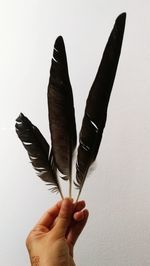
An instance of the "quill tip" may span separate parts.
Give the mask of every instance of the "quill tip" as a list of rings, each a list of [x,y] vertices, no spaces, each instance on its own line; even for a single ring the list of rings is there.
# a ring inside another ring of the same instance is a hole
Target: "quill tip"
[[[126,13],[124,12],[125,13],[121,13],[117,18],[115,22],[114,28],[114,32],[115,36],[117,34],[118,37],[122,39],[120,40],[122,40],[125,27],[126,19]]]
[[[54,47],[55,49],[59,50],[59,48],[63,45],[64,47],[64,41],[62,36],[60,36],[62,35],[58,36],[55,42]]]
[[[126,20],[126,16],[127,16],[126,12],[121,13],[118,17],[117,16],[116,23],[120,25],[124,25]]]
[[[24,117],[23,113],[20,113],[16,120],[16,125],[15,123],[16,130],[19,129],[24,128],[24,126],[29,125],[31,125],[31,123],[29,119],[25,116]]]
[[[22,114],[24,113],[20,113],[16,120],[16,122],[20,122],[21,120],[25,118],[26,117]]]
[[[63,63],[65,60],[65,56],[66,58],[65,51],[65,46],[64,41],[62,36],[58,36],[54,44],[53,57],[53,61],[56,63],[65,64]]]

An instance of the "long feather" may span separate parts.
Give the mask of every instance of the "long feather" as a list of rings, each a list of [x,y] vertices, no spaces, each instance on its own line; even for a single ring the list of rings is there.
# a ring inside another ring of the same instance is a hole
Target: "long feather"
[[[27,117],[26,117],[21,113],[17,119],[16,120],[16,126],[15,124],[17,134],[26,150],[27,150],[29,157],[34,168],[37,172],[38,176],[49,185],[50,185],[50,190],[54,192],[60,192],[62,199],[63,197],[62,192],[56,175],[54,170],[54,166],[52,154],[48,160],[49,150],[49,145],[41,133],[36,126],[33,125]]]
[[[126,14],[122,13],[116,20],[114,27],[109,38],[105,49],[103,55],[97,74],[88,96],[86,104],[85,112],[80,133],[80,142],[78,150],[77,162],[76,169],[76,180],[75,184],[79,191],[77,199],[78,200],[80,194],[89,168],[90,166],[96,158],[102,137],[103,130],[105,126],[107,114],[107,109],[111,92],[115,77],[118,63],[120,55],[125,26]]]
[[[62,175],[63,179],[68,180],[70,184],[69,189],[69,194],[71,197],[72,172],[72,160],[73,154],[76,144],[76,130],[74,108],[72,90],[69,78],[65,48],[63,39],[60,35],[56,40],[54,47],[52,63],[50,71],[50,78],[48,88],[48,101],[49,119],[49,123],[51,135],[52,146],[53,154],[57,169]]]

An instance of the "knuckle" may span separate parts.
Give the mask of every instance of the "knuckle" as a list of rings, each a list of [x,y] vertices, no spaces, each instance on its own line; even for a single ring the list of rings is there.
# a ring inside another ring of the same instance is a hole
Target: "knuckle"
[[[26,247],[29,248],[33,242],[35,238],[35,235],[34,228],[28,235],[25,241]]]
[[[30,234],[29,234],[26,239],[25,242],[27,248],[29,248],[29,247],[31,243],[31,238]]]

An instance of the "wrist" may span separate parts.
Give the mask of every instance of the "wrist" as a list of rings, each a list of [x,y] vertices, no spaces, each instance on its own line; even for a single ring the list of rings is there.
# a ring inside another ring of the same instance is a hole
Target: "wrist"
[[[31,257],[30,258],[31,262],[31,266],[40,266],[40,257],[38,256],[33,256]]]
[[[46,262],[45,263],[45,259],[44,261],[39,257],[41,256],[34,256],[30,257],[31,262],[31,266],[55,266],[53,265],[49,262],[50,263]]]

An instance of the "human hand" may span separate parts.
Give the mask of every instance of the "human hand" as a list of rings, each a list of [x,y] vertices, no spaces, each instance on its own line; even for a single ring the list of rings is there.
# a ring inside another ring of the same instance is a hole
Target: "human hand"
[[[85,205],[85,201],[81,201],[74,203],[69,199],[65,199],[59,202],[53,207],[46,212],[41,218],[30,233],[27,238],[26,243],[30,258],[32,266],[75,266],[73,258],[73,248],[75,244],[77,239],[84,227],[87,221],[88,217],[88,210],[84,209]]]

